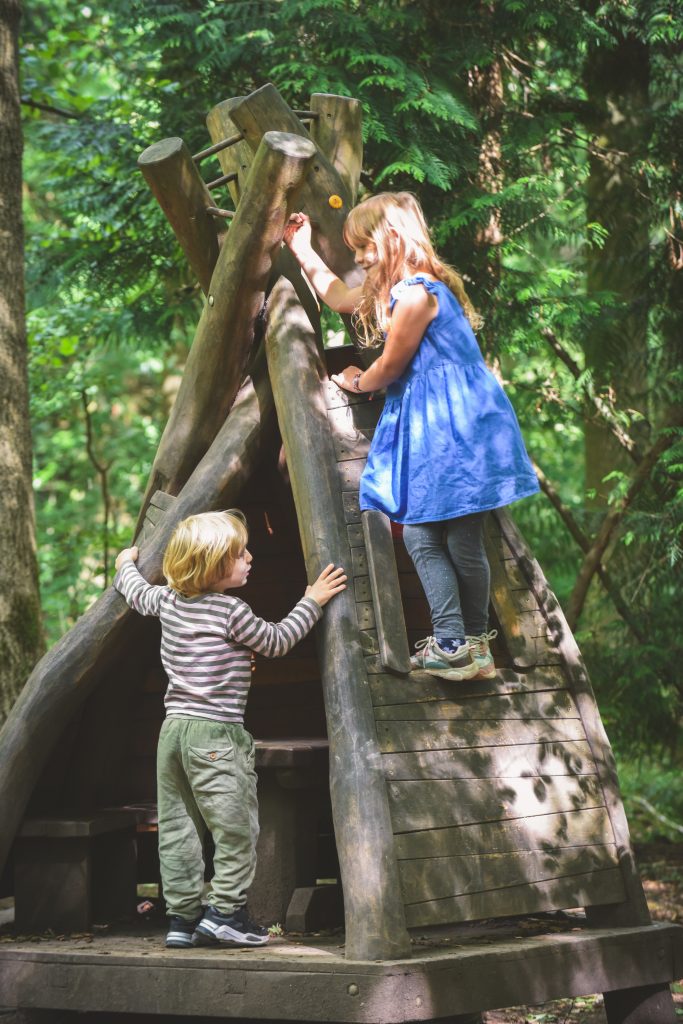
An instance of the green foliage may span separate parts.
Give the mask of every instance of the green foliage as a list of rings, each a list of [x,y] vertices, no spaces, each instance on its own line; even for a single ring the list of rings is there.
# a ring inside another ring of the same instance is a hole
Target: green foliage
[[[586,537],[594,536],[600,516],[586,499],[584,429],[598,399],[609,406],[615,421],[647,448],[680,399],[681,290],[672,267],[680,256],[681,201],[677,179],[683,156],[680,43],[681,19],[667,0],[586,5],[574,0],[499,0],[492,4],[441,4],[433,0],[258,0],[195,3],[190,0],[109,0],[105,7],[70,6],[63,0],[37,0],[26,9],[22,54],[26,108],[27,284],[29,293],[37,503],[45,614],[53,638],[69,626],[105,584],[102,478],[87,451],[86,408],[91,421],[95,461],[108,467],[110,548],[126,542],[177,377],[199,313],[199,295],[161,213],[134,167],[141,149],[160,138],[180,134],[193,152],[207,145],[204,116],[215,103],[273,81],[293,108],[307,108],[311,91],[356,95],[363,105],[365,148],[363,185],[368,190],[411,188],[422,201],[441,253],[462,272],[484,320],[481,348],[501,368],[531,451]],[[681,541],[681,444],[664,454],[653,486],[640,491],[623,525],[622,541],[606,553],[611,573],[649,641],[644,651],[595,580],[580,622],[580,637],[613,738],[626,749],[676,741],[683,695],[676,671]],[[587,84],[586,69],[617,50],[625,38],[647,44],[651,93],[640,138],[621,167],[636,196],[647,197],[651,250],[636,255],[644,264],[644,292],[634,300],[648,305],[647,415],[621,402],[618,358],[604,382],[590,356],[589,340],[626,319],[631,301],[607,289],[587,290],[586,261],[605,253],[619,228],[600,216],[586,217],[585,197],[596,163],[608,157],[595,135],[596,102]],[[514,510],[562,602],[571,595],[583,555],[548,501],[540,496]],[[626,461],[615,468],[613,501],[627,488],[635,468]],[[549,345],[550,335],[565,349],[564,361]]]

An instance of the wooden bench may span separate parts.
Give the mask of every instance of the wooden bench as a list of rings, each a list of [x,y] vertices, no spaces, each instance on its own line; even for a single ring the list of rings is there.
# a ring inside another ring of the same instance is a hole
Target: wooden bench
[[[16,839],[14,861],[15,927],[21,934],[51,930],[57,933],[89,931],[94,923],[113,921],[133,914],[135,905],[137,865],[136,860],[136,835],[137,815],[131,810],[117,809],[82,815],[54,817],[34,817],[25,819]]]
[[[137,882],[158,882],[158,856],[156,851],[157,805],[151,803],[101,810],[89,815],[26,818],[15,842],[15,924],[20,933],[52,931],[59,933],[90,930],[92,925],[129,917],[134,913]],[[256,919],[280,923],[291,931],[307,931],[342,922],[343,912],[340,884],[330,882],[338,876],[332,837],[328,837],[327,857],[321,855],[321,827],[328,805],[328,742],[321,739],[257,741],[256,758],[261,829],[257,850],[258,860],[257,873],[249,894],[250,910]],[[326,863],[326,884],[319,884],[321,863]]]

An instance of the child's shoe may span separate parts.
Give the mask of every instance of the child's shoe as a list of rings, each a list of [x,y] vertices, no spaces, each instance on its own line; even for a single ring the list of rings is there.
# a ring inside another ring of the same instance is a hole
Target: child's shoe
[[[240,947],[261,946],[267,944],[269,940],[269,934],[267,929],[250,920],[246,906],[239,908],[228,915],[222,913],[212,906],[207,904],[203,916],[197,925],[192,936],[192,944],[196,946],[202,946],[219,944]]]
[[[478,667],[472,656],[467,640],[452,653],[448,653],[441,648],[433,635],[420,641],[416,645],[416,654],[411,657],[411,670],[423,671],[433,676],[454,681],[460,681],[470,679],[478,673]]]
[[[490,632],[475,636],[469,636],[466,638],[474,661],[477,666],[477,674],[472,678],[479,679],[490,679],[496,677],[496,670],[493,658],[490,651],[489,642],[497,636],[497,630],[491,630]]]
[[[200,916],[190,921],[176,915],[171,915],[168,919],[168,929],[165,944],[167,948],[190,948],[192,945],[192,937],[194,932],[200,921]]]

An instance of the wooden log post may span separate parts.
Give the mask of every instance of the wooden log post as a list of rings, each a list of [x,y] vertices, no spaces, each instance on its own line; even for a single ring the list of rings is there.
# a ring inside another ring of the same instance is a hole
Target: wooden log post
[[[329,603],[317,634],[330,746],[330,789],[344,893],[347,958],[360,960],[391,959],[409,955],[410,945],[405,923],[385,782],[381,766],[368,680],[360,640],[352,586]],[[350,574],[352,560],[344,517],[333,443],[322,393],[323,369],[314,333],[289,281],[283,278],[275,285],[269,301],[269,320],[266,336],[266,351],[278,418],[285,448],[309,580],[314,579],[329,561],[345,567]]]
[[[111,587],[49,651],[33,671],[0,734],[0,872],[31,795],[46,762],[68,722],[97,685],[104,672],[115,664],[126,642],[135,613],[131,612],[121,595]],[[161,582],[163,552],[177,523],[191,514],[235,505],[246,481],[253,473],[274,433],[272,393],[263,357],[255,361],[251,376],[242,387],[230,415],[211,446],[162,522],[141,548],[138,564],[143,574],[152,584]]]
[[[288,217],[315,153],[315,147],[309,140],[279,132],[268,132],[264,136],[255,155],[243,197],[217,261],[206,302],[186,364],[181,384],[153,464],[138,523],[141,528],[149,499],[157,489],[176,495],[198,462],[207,451],[231,407],[243,378],[255,335],[257,320],[262,310],[274,260],[279,250]]]
[[[355,264],[352,252],[343,241],[342,228],[352,202],[352,196],[343,179],[320,149],[316,147],[316,157],[299,198],[300,208],[309,215],[314,225],[313,244],[329,268],[351,288],[362,282],[363,275]],[[272,84],[267,84],[249,95],[234,102],[230,110],[230,116],[252,150],[256,150],[264,133],[271,130],[282,131],[310,138],[308,132]],[[341,206],[337,205],[335,197],[341,199]]]
[[[205,294],[208,290],[219,251],[219,223],[205,210],[215,204],[183,140],[173,137],[156,143],[144,150],[138,159],[138,165],[152,192],[166,215],[180,245]]]
[[[362,109],[360,101],[349,97],[320,93],[311,94],[310,107],[311,111],[319,116],[311,122],[310,131],[311,137],[319,149],[338,172],[347,188],[351,204],[356,202],[362,166],[363,147],[362,132]]]
[[[221,151],[218,155],[219,163],[224,174],[237,174],[236,178],[227,184],[236,208],[245,187],[253,157],[253,150],[246,141],[242,141]],[[211,109],[206,117],[206,123],[211,139],[214,144],[232,136],[240,131],[231,117],[231,111],[234,105],[242,101],[245,97],[233,97],[221,102]]]

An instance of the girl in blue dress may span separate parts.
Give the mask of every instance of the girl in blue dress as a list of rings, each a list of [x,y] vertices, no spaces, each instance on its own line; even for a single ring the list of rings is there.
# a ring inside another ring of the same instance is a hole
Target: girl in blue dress
[[[490,572],[484,546],[484,513],[538,492],[538,482],[524,446],[515,414],[505,393],[484,362],[472,329],[478,321],[457,272],[437,258],[422,211],[413,194],[403,192],[372,195],[350,211],[343,234],[365,276],[362,286],[350,288],[334,275],[311,246],[311,223],[304,214],[292,214],[284,237],[321,299],[338,312],[353,313],[361,343],[384,346],[381,354],[367,370],[352,365],[331,379],[344,390],[363,393],[386,388],[386,399],[360,483],[360,509],[380,509],[395,523],[403,524],[403,538],[425,591],[431,611],[433,634],[417,644],[412,667],[446,679],[492,678],[496,673],[488,642],[496,635],[488,630]]]

